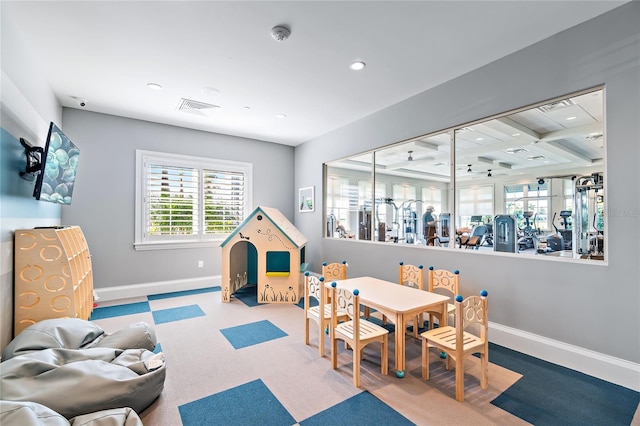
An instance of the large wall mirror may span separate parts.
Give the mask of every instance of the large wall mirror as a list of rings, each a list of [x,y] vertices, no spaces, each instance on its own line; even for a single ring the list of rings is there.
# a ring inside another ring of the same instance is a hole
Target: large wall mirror
[[[507,252],[528,255],[604,260],[606,239],[604,152],[604,91],[600,88],[579,93],[477,122],[471,123],[325,164],[325,237],[375,241],[380,243],[420,245],[453,250],[472,250],[478,252]]]

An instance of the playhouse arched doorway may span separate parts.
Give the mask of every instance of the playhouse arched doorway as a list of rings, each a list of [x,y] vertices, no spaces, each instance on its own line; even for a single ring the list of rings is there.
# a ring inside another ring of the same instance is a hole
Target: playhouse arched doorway
[[[254,244],[248,241],[245,240],[239,241],[231,247],[230,256],[230,266],[231,276],[245,280],[243,284],[246,285],[257,285],[258,281],[258,253]]]

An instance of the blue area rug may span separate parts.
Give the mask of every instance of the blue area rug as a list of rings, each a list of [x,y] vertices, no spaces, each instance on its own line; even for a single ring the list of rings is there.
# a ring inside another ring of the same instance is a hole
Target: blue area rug
[[[233,327],[219,330],[236,350],[245,347],[246,347],[283,337],[287,336],[287,334],[267,320],[265,320],[256,322]]]
[[[147,296],[148,300],[155,300],[166,299],[176,297],[186,296],[196,294],[215,292],[222,290],[220,286],[210,287],[206,288],[190,290],[166,293],[151,295]]]
[[[259,379],[183,405],[178,407],[183,426],[224,425],[264,425],[283,426],[296,424],[295,420],[262,381]]]
[[[397,426],[414,424],[397,411],[386,404],[367,391],[364,391],[303,421],[299,422],[301,426],[307,426],[344,425],[355,426],[392,425]]]
[[[490,403],[530,423],[537,425],[629,425],[640,402],[640,393],[555,364],[551,363],[490,343],[489,356],[490,362],[522,374],[522,378]]]
[[[153,353],[157,354],[161,352],[162,352],[162,347],[160,343],[157,343],[155,349],[154,347]]]
[[[116,317],[119,316],[136,314],[150,311],[150,307],[148,302],[140,302],[136,303],[126,304],[121,305],[102,307],[95,308],[90,316],[90,320],[96,320]]]
[[[205,316],[205,314],[198,305],[189,305],[185,306],[167,309],[155,311],[152,312],[155,324],[160,324],[170,322],[183,320],[192,318],[196,317]]]

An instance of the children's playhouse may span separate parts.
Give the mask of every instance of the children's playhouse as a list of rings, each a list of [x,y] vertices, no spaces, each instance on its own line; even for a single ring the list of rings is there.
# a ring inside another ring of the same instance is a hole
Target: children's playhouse
[[[233,294],[241,288],[248,285],[257,285],[257,302],[262,303],[298,303],[303,291],[303,273],[306,268],[305,257],[305,246],[308,240],[278,209],[259,206],[221,244],[222,254],[222,302],[229,302]]]

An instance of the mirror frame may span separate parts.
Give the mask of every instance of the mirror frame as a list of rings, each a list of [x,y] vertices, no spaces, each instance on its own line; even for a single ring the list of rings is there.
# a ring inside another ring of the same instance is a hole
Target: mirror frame
[[[325,227],[324,238],[343,237],[347,239],[417,245],[432,245],[443,248],[474,248],[476,252],[509,252],[522,254],[531,248],[543,258],[561,257],[605,261],[607,242],[606,203],[605,86],[598,86],[388,145],[323,164],[323,215]],[[502,226],[489,241],[494,250],[486,250],[484,236],[482,249],[461,244],[463,237],[472,237],[475,225],[489,225],[491,230],[497,218]],[[427,205],[438,204],[438,190],[441,201],[436,233],[437,243],[431,244],[422,218]],[[461,191],[469,192],[473,197],[485,197],[492,191],[489,210],[487,199],[461,205]],[[508,250],[493,245],[496,236],[505,241],[505,235],[512,240]],[[346,190],[347,201],[337,208],[336,190],[343,198]],[[469,206],[485,206],[469,216]],[[507,191],[517,191],[522,187],[521,197],[515,197]],[[508,235],[502,224],[513,221]],[[423,196],[428,186],[436,195]],[[482,223],[470,221],[480,215]],[[394,176],[395,181],[381,176]],[[340,183],[330,182],[334,176]]]

